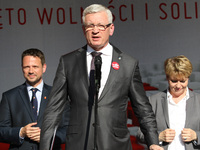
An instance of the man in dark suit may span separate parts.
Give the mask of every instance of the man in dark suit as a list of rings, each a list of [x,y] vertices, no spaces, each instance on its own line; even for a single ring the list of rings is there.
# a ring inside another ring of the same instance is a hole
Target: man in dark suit
[[[41,129],[40,129],[42,122],[44,110],[46,106],[51,88],[50,86],[44,83],[42,77],[46,70],[46,66],[44,54],[40,50],[36,49],[28,49],[22,53],[22,68],[24,77],[27,81],[25,83],[3,93],[2,98],[0,105],[0,142],[10,143],[10,149],[15,150],[39,150],[40,135]],[[65,142],[66,134],[66,123],[63,119],[56,136],[55,149],[60,149],[60,144]],[[36,95],[34,95],[32,91],[33,87],[37,89]],[[32,105],[34,98],[36,99],[37,105]],[[36,114],[34,115],[34,109]]]
[[[114,26],[111,11],[102,5],[94,4],[86,8],[83,13],[83,31],[87,41],[87,45],[61,57],[48,104],[45,111],[44,118],[41,130],[41,141],[40,150],[48,150],[53,132],[59,121],[66,102],[70,101],[70,118],[67,132],[66,145],[66,150],[131,150],[130,134],[127,127],[127,122],[126,111],[129,98],[132,104],[133,109],[140,122],[141,128],[146,138],[148,145],[151,150],[155,149],[162,150],[162,148],[158,146],[158,138],[155,117],[151,107],[145,94],[139,71],[138,61],[134,59],[109,43],[109,37],[113,35],[114,31]],[[102,64],[101,70],[102,76],[99,92],[98,103],[93,102],[97,95],[91,97],[91,92],[90,88],[92,84],[90,73],[90,69],[93,68],[91,61],[96,56],[92,56],[94,52],[101,52]],[[94,106],[98,105],[97,112],[96,114],[95,112]],[[89,86],[89,77],[91,83]]]

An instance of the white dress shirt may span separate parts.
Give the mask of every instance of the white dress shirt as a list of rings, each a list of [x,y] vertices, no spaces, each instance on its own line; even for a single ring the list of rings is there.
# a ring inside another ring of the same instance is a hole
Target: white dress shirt
[[[97,51],[102,53],[101,56],[102,60],[101,73],[101,86],[99,90],[99,95],[97,96],[100,96],[107,81],[110,71],[111,64],[113,51],[113,48],[109,43],[106,47],[99,51]],[[91,52],[95,51],[88,45],[87,48],[87,64],[88,76],[89,78],[90,72],[91,63],[92,57]]]
[[[186,96],[180,101],[176,104],[172,99],[172,95],[167,91],[168,109],[169,121],[170,125],[170,129],[174,129],[176,133],[175,136],[174,140],[169,144],[168,149],[169,150],[186,150],[184,142],[182,140],[181,132],[185,126],[186,116],[186,102],[189,98],[189,92],[187,87],[187,89]]]

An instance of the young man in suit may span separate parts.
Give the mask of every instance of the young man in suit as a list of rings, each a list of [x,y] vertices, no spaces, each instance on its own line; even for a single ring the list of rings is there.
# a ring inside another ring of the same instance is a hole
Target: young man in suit
[[[42,77],[46,70],[46,66],[45,59],[43,52],[37,49],[28,49],[23,52],[21,60],[22,69],[24,77],[27,81],[25,83],[3,93],[2,98],[0,105],[0,142],[10,143],[10,149],[31,150],[39,150],[40,137],[41,129],[40,129],[42,122],[44,110],[46,106],[51,88],[52,87],[44,83]],[[61,125],[58,131],[56,137],[56,143],[55,149],[60,149],[60,144],[65,142],[66,132],[66,123],[63,119]],[[32,91],[34,88],[36,91],[36,96]],[[36,104],[32,103],[36,102]]]
[[[131,150],[132,148],[130,138],[130,134],[127,127],[127,119],[126,114],[127,104],[129,100],[131,101],[134,111],[138,118],[143,132],[145,134],[148,145],[151,150],[162,150],[162,148],[158,146],[158,138],[155,117],[151,107],[145,94],[139,71],[138,61],[121,51],[117,48],[109,43],[109,37],[113,35],[114,31],[114,25],[112,22],[112,12],[107,8],[98,4],[94,4],[89,6],[84,10],[82,19],[83,21],[83,31],[87,41],[87,45],[61,57],[57,71],[49,101],[46,108],[41,133],[41,141],[40,150],[48,150],[53,132],[59,121],[66,102],[70,101],[70,118],[67,132],[66,145],[66,150]],[[94,108],[95,104],[94,99],[96,95],[91,96],[92,90],[90,90],[89,79],[91,83],[90,69],[93,69],[93,65],[90,61],[94,59],[93,52],[100,52],[102,60],[102,65],[101,69],[102,75],[99,92],[97,113],[95,113]]]

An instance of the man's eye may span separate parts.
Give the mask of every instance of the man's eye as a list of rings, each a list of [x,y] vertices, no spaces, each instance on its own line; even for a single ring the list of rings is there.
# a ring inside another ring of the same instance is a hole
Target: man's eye
[[[98,27],[102,28],[106,27],[103,25],[98,25]]]
[[[87,28],[93,28],[94,25],[87,25]]]
[[[183,80],[179,82],[184,83],[186,82]]]

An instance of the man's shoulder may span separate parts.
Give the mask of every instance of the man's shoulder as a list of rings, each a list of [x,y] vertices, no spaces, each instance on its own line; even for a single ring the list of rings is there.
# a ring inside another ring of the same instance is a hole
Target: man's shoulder
[[[53,87],[49,85],[45,83],[44,82],[44,87],[42,87],[48,91],[50,91],[52,88]]]
[[[4,92],[3,94],[13,94],[17,92],[18,90],[23,88],[26,87],[25,84],[21,84],[23,85],[19,85]]]
[[[131,55],[126,52],[122,49],[117,48],[117,47],[112,44],[114,52],[118,53],[119,55],[120,56],[125,58],[125,60],[134,61],[134,62],[137,61],[139,61]]]
[[[51,89],[52,87],[52,86],[45,83],[44,82],[44,87],[48,89]]]
[[[11,94],[15,93],[20,90],[24,90],[22,89],[26,88],[26,84],[24,83],[20,85],[19,85],[8,90],[2,93],[7,94]],[[44,83],[44,88],[48,89],[46,90],[51,90],[52,86],[48,85],[49,84]]]
[[[86,44],[85,46],[79,48],[71,51],[61,56],[63,58],[67,58],[65,57],[69,58],[73,56],[74,55],[76,55],[82,53],[86,53],[87,49],[87,48]]]

